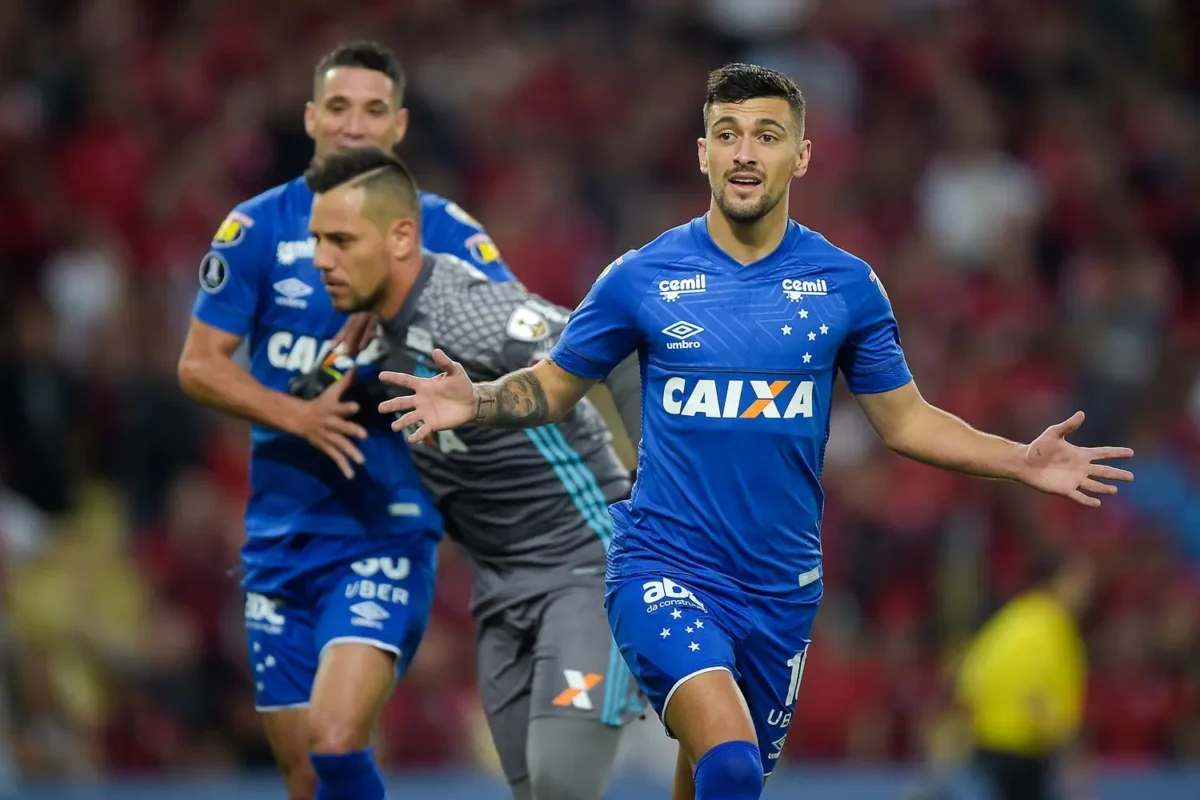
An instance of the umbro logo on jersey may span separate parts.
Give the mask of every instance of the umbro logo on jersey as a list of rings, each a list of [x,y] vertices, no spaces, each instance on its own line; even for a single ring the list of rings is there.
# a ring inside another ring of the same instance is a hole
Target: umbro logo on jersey
[[[351,625],[382,629],[381,621],[390,618],[390,613],[373,601],[363,601],[350,606],[349,610],[356,615],[351,621]]]
[[[275,299],[276,304],[304,310],[308,306],[305,298],[313,293],[313,288],[297,278],[291,277],[274,283],[273,287],[278,294]]]
[[[658,287],[661,297],[668,302],[675,302],[681,295],[705,293],[707,288],[706,275],[699,273],[692,277],[683,279],[663,280],[659,282]]]
[[[705,330],[702,327],[686,321],[678,321],[662,329],[663,333],[677,340],[666,344],[667,349],[671,350],[682,349],[695,349],[701,346],[701,342],[690,339]]]
[[[798,302],[805,296],[824,296],[828,294],[828,289],[826,280],[822,278],[813,280],[783,279],[782,284],[783,292],[788,299],[794,302]]]

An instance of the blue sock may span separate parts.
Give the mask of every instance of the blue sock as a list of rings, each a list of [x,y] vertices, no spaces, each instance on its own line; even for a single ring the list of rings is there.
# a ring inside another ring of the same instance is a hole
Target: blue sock
[[[372,748],[368,748],[343,754],[329,755],[310,753],[310,760],[319,778],[315,800],[385,800],[385,788],[382,778],[374,762]]]
[[[729,741],[713,747],[698,760],[694,771],[695,795],[696,800],[758,800],[763,790],[764,776],[759,748],[756,744],[744,741]]]

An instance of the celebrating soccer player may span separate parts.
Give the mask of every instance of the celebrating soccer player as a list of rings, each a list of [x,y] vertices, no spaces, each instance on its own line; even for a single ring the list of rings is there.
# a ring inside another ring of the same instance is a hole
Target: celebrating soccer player
[[[383,412],[404,412],[392,429],[412,429],[411,441],[463,425],[537,428],[562,419],[597,380],[634,351],[642,362],[644,423],[637,480],[631,500],[614,505],[615,530],[608,557],[607,610],[615,639],[642,689],[680,746],[674,798],[757,799],[784,745],[802,676],[812,623],[822,592],[820,529],[823,500],[820,477],[835,377],[840,371],[876,431],[892,451],[935,466],[984,477],[1011,479],[1092,507],[1117,489],[1103,480],[1131,480],[1131,473],[1096,462],[1132,455],[1128,448],[1078,448],[1065,440],[1083,422],[1082,413],[1049,428],[1029,445],[982,433],[925,401],[912,381],[885,289],[869,266],[788,217],[790,181],[806,173],[812,147],[804,137],[804,100],[795,83],[777,71],[736,63],[715,71],[709,79],[698,162],[713,191],[709,212],[610,264],[574,313],[547,360],[490,382],[473,384],[461,365],[435,352],[441,374],[430,379],[386,371],[380,377],[411,392],[380,404]]]

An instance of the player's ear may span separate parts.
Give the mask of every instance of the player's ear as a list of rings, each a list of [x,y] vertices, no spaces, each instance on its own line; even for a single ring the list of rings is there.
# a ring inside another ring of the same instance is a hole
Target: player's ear
[[[400,144],[406,136],[409,123],[409,113],[407,108],[402,107],[396,111],[395,122],[396,137],[395,144]]]
[[[316,138],[315,133],[316,121],[315,117],[316,113],[316,108],[313,102],[310,101],[306,103],[304,115],[304,124],[305,130],[310,139],[315,140]]]
[[[707,141],[705,137],[701,137],[697,139],[698,151],[698,156],[701,174],[708,175],[707,153]]]
[[[811,154],[811,140],[803,140],[798,148],[792,175],[796,178],[802,177],[807,171],[809,165]]]
[[[392,257],[398,260],[407,260],[420,251],[420,238],[419,227],[415,219],[410,216],[403,216],[394,220],[389,231],[389,247]]]

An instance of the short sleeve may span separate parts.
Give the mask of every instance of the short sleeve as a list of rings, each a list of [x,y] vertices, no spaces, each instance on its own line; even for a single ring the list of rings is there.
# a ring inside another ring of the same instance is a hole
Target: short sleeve
[[[849,389],[856,394],[869,394],[886,392],[903,386],[912,380],[901,345],[898,326],[885,290],[874,271],[870,271],[869,281],[856,291],[858,308],[853,318],[853,329],[839,353],[838,367],[845,376]]]
[[[549,357],[561,368],[580,377],[599,380],[605,378],[614,367],[637,349],[642,338],[637,319],[642,296],[634,282],[636,255],[631,252],[619,258],[605,269],[577,309],[573,313]]]
[[[455,203],[446,201],[445,205],[435,205],[428,208],[426,216],[422,221],[424,248],[432,252],[451,254],[464,260],[479,270],[491,280],[498,282],[516,281],[515,277],[503,259],[498,248],[482,225]]]
[[[200,289],[193,307],[193,316],[202,322],[235,335],[244,336],[250,332],[257,309],[262,271],[271,267],[270,234],[254,218],[240,210],[234,210],[221,223],[199,268]]]

